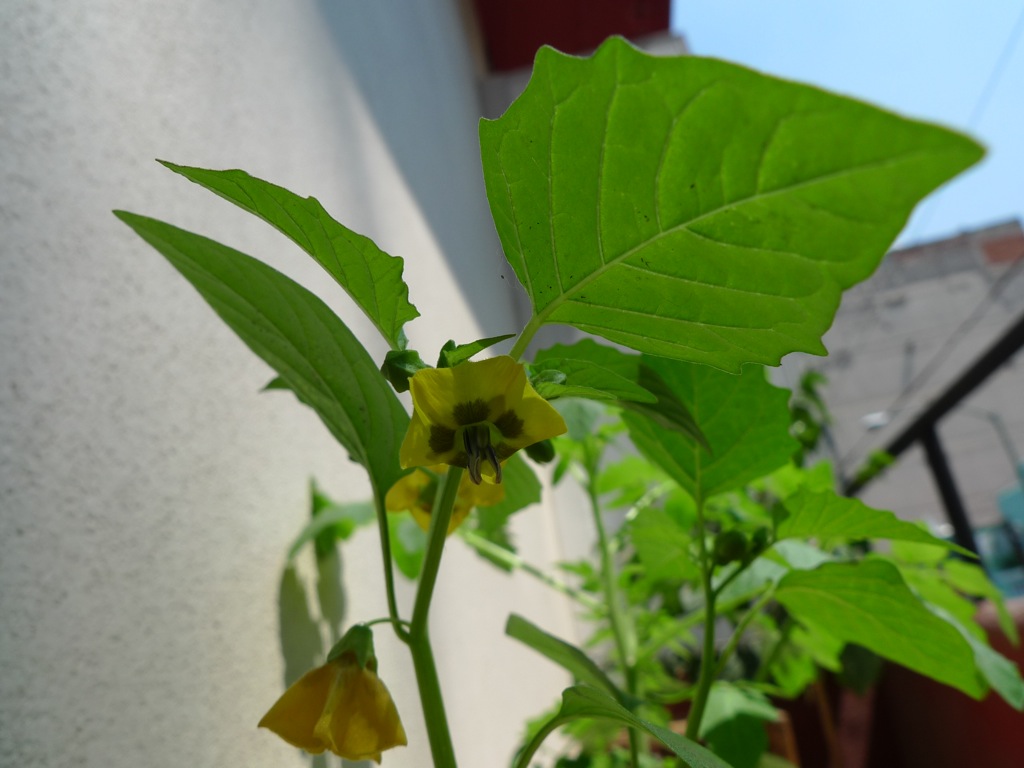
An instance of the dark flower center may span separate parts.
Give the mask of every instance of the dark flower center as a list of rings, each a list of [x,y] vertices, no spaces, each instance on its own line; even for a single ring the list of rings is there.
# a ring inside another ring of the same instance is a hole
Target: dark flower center
[[[476,424],[463,428],[463,442],[467,458],[467,470],[472,481],[478,485],[482,482],[481,466],[484,459],[490,464],[495,474],[495,482],[500,483],[502,478],[502,472],[498,457],[492,444],[490,427],[486,424]]]

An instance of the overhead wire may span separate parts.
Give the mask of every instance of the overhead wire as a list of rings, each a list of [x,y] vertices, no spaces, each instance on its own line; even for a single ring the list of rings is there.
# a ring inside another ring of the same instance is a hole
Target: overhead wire
[[[1018,16],[995,62],[972,110],[965,128],[970,131],[976,128],[987,107],[1024,31],[1024,3],[1022,3]],[[923,205],[919,216],[907,233],[907,239],[913,242],[913,234],[922,230],[930,220],[942,195],[941,191]]]
[[[1022,257],[991,285],[989,290],[970,314],[950,335],[940,349],[902,389],[896,398],[884,412],[890,414],[899,411],[914,393],[920,389],[950,356],[964,336],[978,323],[988,309],[998,298],[1006,284],[1010,281],[1024,262]],[[967,122],[967,130],[975,128],[981,119],[1024,32],[1024,2],[975,104]],[[938,195],[925,204],[918,219],[912,227],[908,235],[923,228],[934,211]],[[855,443],[853,447],[844,454],[839,463],[842,468],[851,458],[855,457],[869,436],[866,432]]]

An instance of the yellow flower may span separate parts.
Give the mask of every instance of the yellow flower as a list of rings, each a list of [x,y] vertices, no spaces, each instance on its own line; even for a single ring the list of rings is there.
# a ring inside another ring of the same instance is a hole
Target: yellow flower
[[[387,511],[396,512],[410,511],[415,521],[424,531],[428,531],[439,476],[445,473],[445,465],[437,465],[427,468],[418,468],[411,473],[401,478],[388,492],[385,499]],[[505,495],[504,486],[489,484],[478,485],[471,482],[468,475],[462,475],[448,528],[449,535],[459,526],[474,507],[491,506],[503,500]]]
[[[556,410],[534,390],[528,381],[523,366],[507,355],[478,362],[468,362],[451,368],[421,369],[410,380],[414,414],[400,450],[400,463],[403,468],[444,464],[466,468],[473,483],[480,484],[483,477],[496,483],[501,483],[501,463],[517,451],[537,442],[565,433],[566,425]]]
[[[376,660],[372,655],[372,644],[369,656],[360,664],[360,654],[353,650],[345,650],[336,656],[334,650],[328,663],[309,672],[288,688],[260,721],[258,726],[268,728],[286,741],[311,753],[318,754],[327,750],[347,760],[373,760],[380,764],[382,751],[407,744],[407,739],[394,703],[387,689],[376,675]],[[365,633],[370,633],[366,627],[353,627]],[[336,648],[346,642],[351,630]]]

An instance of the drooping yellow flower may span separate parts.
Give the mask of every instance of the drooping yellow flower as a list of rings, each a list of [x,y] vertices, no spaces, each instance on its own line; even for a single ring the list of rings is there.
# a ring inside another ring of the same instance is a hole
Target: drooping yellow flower
[[[438,477],[445,474],[445,465],[437,465],[427,468],[418,468],[398,481],[388,492],[385,499],[385,506],[389,512],[410,511],[417,524],[425,531],[429,530],[434,499],[436,494]],[[504,486],[493,484],[474,484],[466,473],[461,479],[447,532],[452,533],[463,521],[473,508],[491,506],[503,500],[505,496]]]
[[[387,689],[377,676],[371,641],[369,655],[352,650],[332,651],[329,662],[309,672],[288,688],[260,721],[258,726],[268,728],[289,743],[315,755],[327,750],[348,760],[373,760],[380,764],[383,750],[407,744],[407,739],[395,705]],[[366,627],[353,627],[369,634]],[[346,642],[351,630],[338,646]]]
[[[534,390],[527,379],[523,365],[507,355],[477,362],[469,362],[449,368],[425,369],[416,372],[410,381],[414,413],[400,451],[400,463],[403,468],[444,464],[466,468],[472,483],[479,484],[484,477],[496,483],[501,483],[501,463],[517,451],[537,442],[565,433],[566,425],[556,410]]]

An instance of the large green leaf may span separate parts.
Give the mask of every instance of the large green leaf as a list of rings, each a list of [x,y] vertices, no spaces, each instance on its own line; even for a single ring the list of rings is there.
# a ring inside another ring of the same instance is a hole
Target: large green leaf
[[[774,595],[798,621],[821,629],[842,641],[861,645],[890,660],[956,688],[975,698],[981,698],[986,688],[976,672],[974,652],[959,631],[925,607],[906,585],[895,565],[879,559],[871,559],[855,563],[826,563],[813,570],[791,571],[780,582]]]
[[[711,448],[710,455],[689,438],[677,432],[667,430],[644,417],[628,412],[622,415],[635,445],[649,459],[657,464],[692,495],[706,497],[736,488],[786,463],[799,444],[789,434],[788,391],[771,386],[760,366],[748,366],[741,375],[730,374],[710,367],[643,355],[644,363],[657,373],[693,416]]]
[[[579,685],[563,690],[561,707],[558,712],[541,730],[518,756],[514,764],[514,768],[525,768],[542,741],[557,727],[577,719],[590,718],[614,720],[630,727],[645,731],[666,746],[690,768],[731,768],[726,763],[699,744],[669,730],[638,717],[617,703],[612,697],[600,690],[583,685]]]
[[[969,645],[974,655],[978,671],[988,684],[1003,697],[1006,702],[1019,711],[1024,709],[1024,681],[1015,663],[996,651],[982,638],[976,636],[954,616],[940,607],[925,603],[926,607],[934,614],[954,627]]]
[[[591,659],[582,650],[567,642],[546,632],[524,618],[516,614],[511,614],[508,618],[505,630],[507,635],[523,643],[570,672],[575,680],[602,689],[620,701],[624,701],[625,695]]]
[[[177,165],[161,161],[166,167],[256,215],[282,232],[316,260],[346,291],[375,325],[393,348],[400,347],[402,325],[420,315],[408,298],[408,288],[403,279],[403,259],[386,254],[371,240],[350,230],[332,218],[314,197],[303,198],[283,188],[254,177],[241,170],[211,170]]]
[[[339,318],[320,299],[284,275],[246,255],[211,240],[153,219],[117,210],[116,215],[168,259],[197,290],[224,321],[260,357],[275,369],[289,389],[314,410],[352,458],[366,468],[380,499],[403,472],[398,465],[398,449],[408,425],[408,415],[379,372],[372,358]]]
[[[968,556],[974,556],[970,552],[956,545],[937,538],[915,524],[897,518],[892,512],[874,509],[857,499],[844,497],[830,490],[816,492],[803,487],[786,498],[783,504],[789,515],[778,525],[777,539],[798,538],[803,539],[815,537],[822,541],[876,539],[901,540],[952,548]]]
[[[570,57],[547,47],[539,50],[529,86],[500,119],[480,123],[481,150],[488,199],[505,254],[533,303],[532,329],[546,323],[568,324],[646,352],[738,370],[744,362],[775,364],[789,351],[825,352],[819,339],[831,323],[842,290],[870,275],[920,199],[983,156],[982,149],[966,137],[807,86],[772,78],[722,61],[692,57],[651,57],[620,39],[610,39],[591,58]]]

